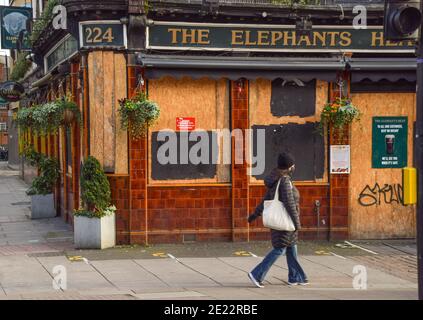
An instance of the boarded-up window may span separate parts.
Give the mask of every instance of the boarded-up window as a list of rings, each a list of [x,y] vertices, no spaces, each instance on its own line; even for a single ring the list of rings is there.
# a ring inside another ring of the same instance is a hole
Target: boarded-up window
[[[260,182],[271,170],[277,166],[277,160],[279,153],[286,151],[290,152],[296,157],[296,171],[294,175],[294,180],[312,182],[328,182],[327,167],[327,144],[326,137],[321,136],[317,131],[317,127],[321,111],[328,99],[328,83],[321,81],[314,81],[307,83],[295,82],[287,83],[282,80],[269,81],[260,79],[250,83],[250,125],[253,130],[253,141],[252,146],[253,156],[257,156],[260,152],[265,154],[265,163],[264,172],[254,170],[251,179],[251,183]],[[265,142],[265,152],[258,150],[257,130],[264,130]]]
[[[308,83],[283,80],[284,79],[279,79],[272,81],[271,102],[271,112],[274,117],[295,116],[306,117],[315,115],[316,87],[316,82],[312,81]]]
[[[149,80],[148,89],[149,98],[158,103],[161,109],[160,119],[150,130],[149,139],[149,183],[153,184],[180,183],[225,183],[230,182],[230,172],[231,164],[224,160],[224,146],[223,139],[217,139],[217,130],[229,129],[230,123],[229,83],[225,80],[216,81],[208,79],[195,80],[187,78],[179,80],[168,77],[157,80]],[[163,147],[169,139],[158,139],[160,132],[172,132],[176,132],[176,148],[172,150],[172,155],[161,153]],[[194,126],[195,130],[186,133],[195,132],[199,134],[197,138],[188,138],[187,142],[178,130],[177,121],[181,119],[189,119],[189,124]],[[158,159],[160,154],[169,160]],[[207,143],[207,148],[201,148],[202,143]],[[194,153],[194,159],[188,155]],[[195,161],[201,158],[201,164]],[[177,163],[173,161],[175,155]]]
[[[320,180],[324,178],[325,158],[324,138],[316,132],[315,123],[297,124],[292,123],[283,125],[257,126],[253,126],[254,134],[254,141],[256,141],[256,132],[260,129],[265,130],[266,145],[265,152],[265,171],[261,174],[255,176],[258,180],[264,179],[277,165],[277,161],[279,153],[286,151],[294,155],[296,159],[296,169],[293,178],[297,181],[311,181]],[[253,144],[253,154],[257,156],[257,144]]]

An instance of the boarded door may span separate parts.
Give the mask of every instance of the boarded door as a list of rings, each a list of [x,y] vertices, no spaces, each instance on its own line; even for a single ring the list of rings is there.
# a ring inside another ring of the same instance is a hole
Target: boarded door
[[[404,116],[408,117],[408,166],[413,166],[413,130],[415,118],[415,93],[361,93],[353,95],[353,102],[363,113],[360,122],[354,123],[352,127],[351,150],[352,171],[350,181],[350,236],[355,239],[411,238],[415,236],[415,226],[416,211],[414,206],[408,207],[403,206],[401,202],[402,196],[402,169],[372,169],[372,117],[395,117]]]

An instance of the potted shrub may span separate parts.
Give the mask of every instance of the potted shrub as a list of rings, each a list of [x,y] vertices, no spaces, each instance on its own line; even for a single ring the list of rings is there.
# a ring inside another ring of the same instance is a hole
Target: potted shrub
[[[352,104],[350,99],[344,98],[337,98],[334,102],[326,104],[323,109],[321,115],[321,120],[319,124],[319,131],[323,136],[324,128],[330,125],[342,136],[343,129],[350,124],[355,121],[359,121],[361,114],[357,107]]]
[[[56,216],[56,212],[54,198],[54,189],[57,183],[59,176],[59,165],[57,159],[53,158],[49,158],[41,154],[36,152],[32,148],[27,151],[26,156],[30,163],[30,164],[38,167],[40,175],[34,179],[30,188],[27,193],[31,198],[31,219],[35,219],[52,218]]]
[[[129,99],[124,99],[119,101],[120,105],[119,112],[121,120],[122,129],[129,130],[130,134],[135,138],[144,137],[147,132],[148,127],[152,125],[159,117],[160,113],[160,109],[158,105],[154,102],[150,101],[144,93],[138,92],[133,98]]]
[[[111,205],[111,197],[110,186],[106,176],[98,160],[91,156],[83,164],[81,172],[81,194],[83,205],[79,210],[75,210],[74,215],[74,239],[75,247],[79,249],[103,249],[115,246],[115,215],[116,207]]]

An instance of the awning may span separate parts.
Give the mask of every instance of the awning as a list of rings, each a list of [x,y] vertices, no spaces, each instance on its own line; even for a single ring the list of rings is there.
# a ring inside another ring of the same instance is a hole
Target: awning
[[[179,79],[185,77],[190,77],[195,79],[204,78],[218,79],[225,78],[232,80],[236,80],[242,78],[253,80],[260,78],[272,80],[280,78],[287,80],[299,79],[306,82],[316,79],[328,81],[335,81],[337,72],[345,69],[345,63],[339,58],[267,58],[233,57],[199,56],[198,57],[188,56],[151,55],[139,54],[137,57],[137,64],[144,66],[146,69],[146,75],[148,79],[160,78],[166,76],[170,76]]]
[[[383,80],[387,80],[391,82],[396,82],[400,80],[405,80],[411,82],[415,82],[416,80],[417,62],[415,58],[362,58],[353,58],[348,62],[352,75],[352,82],[360,82],[367,79],[375,82]]]

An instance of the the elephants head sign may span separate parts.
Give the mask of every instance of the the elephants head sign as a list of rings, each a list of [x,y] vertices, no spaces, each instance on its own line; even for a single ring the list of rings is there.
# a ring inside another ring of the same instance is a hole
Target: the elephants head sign
[[[24,35],[24,41],[22,49],[30,49],[29,43],[28,39],[29,35],[27,31],[27,23],[29,19],[32,19],[32,9],[23,7],[4,7],[0,7],[1,25],[1,43],[2,49],[17,49],[17,44],[19,36],[23,31]]]
[[[17,82],[10,81],[0,84],[0,97],[4,99],[9,102],[16,102],[20,100],[21,100],[21,96],[24,94],[25,90],[22,84],[21,84]]]

